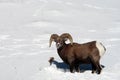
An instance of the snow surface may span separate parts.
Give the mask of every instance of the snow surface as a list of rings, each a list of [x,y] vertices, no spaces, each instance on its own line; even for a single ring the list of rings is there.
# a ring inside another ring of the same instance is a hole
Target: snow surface
[[[118,0],[0,0],[0,80],[119,80],[120,78],[120,48],[119,50],[120,44],[120,4],[119,6],[120,1]],[[101,60],[101,64],[105,66],[103,69],[102,73],[99,75],[95,74],[91,74],[91,70],[86,70],[85,72],[81,73],[71,73],[68,71],[68,67],[64,64],[57,54],[55,44],[53,43],[51,48],[49,48],[49,39],[51,34],[55,33],[60,34],[65,32],[67,32],[72,35],[75,42],[83,43],[89,41],[96,40],[101,42],[106,46],[107,50],[107,51]],[[51,56],[55,57],[56,63],[52,64],[52,66],[49,65],[48,61]]]

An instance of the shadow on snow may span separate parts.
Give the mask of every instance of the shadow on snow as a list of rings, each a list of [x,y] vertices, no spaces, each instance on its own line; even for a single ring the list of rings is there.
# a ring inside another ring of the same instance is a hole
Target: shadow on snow
[[[51,65],[54,64],[55,64],[58,69],[61,69],[66,72],[67,71],[69,71],[69,67],[66,63],[62,62],[59,62],[55,60],[53,60]],[[80,71],[82,72],[90,70],[92,70],[92,68],[91,64],[81,64],[80,67]],[[100,66],[103,68],[106,66],[102,65]]]

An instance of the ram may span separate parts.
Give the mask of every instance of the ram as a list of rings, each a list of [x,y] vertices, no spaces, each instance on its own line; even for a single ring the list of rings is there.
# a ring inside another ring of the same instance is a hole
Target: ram
[[[49,41],[50,41],[49,44],[50,44],[49,46],[50,48],[53,40],[56,44],[58,54],[63,61],[67,64],[68,64],[70,68],[70,72],[73,73],[75,71],[80,72],[80,70],[79,65],[84,63],[87,64],[91,64],[92,66],[92,73],[96,72],[96,73],[100,74],[102,69],[100,63],[100,59],[103,55],[105,53],[106,49],[101,43],[97,41],[93,41],[81,44],[73,42],[72,36],[68,33],[63,33],[62,35],[52,34]],[[68,40],[71,42],[67,44],[64,42],[66,41]]]

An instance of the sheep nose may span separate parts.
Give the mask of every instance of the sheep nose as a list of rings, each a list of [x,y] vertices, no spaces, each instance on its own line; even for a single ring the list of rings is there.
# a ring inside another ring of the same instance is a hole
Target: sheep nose
[[[57,48],[60,48],[61,46],[60,42],[59,44],[58,42],[56,45]]]
[[[60,46],[60,43],[57,43],[57,46]]]
[[[56,43],[59,45],[60,45],[60,43]]]

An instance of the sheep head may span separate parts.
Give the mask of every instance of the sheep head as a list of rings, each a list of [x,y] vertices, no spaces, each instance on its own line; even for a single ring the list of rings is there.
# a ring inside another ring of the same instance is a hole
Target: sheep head
[[[52,34],[49,41],[49,47],[51,47],[52,41],[56,42],[56,47],[59,48],[64,45],[65,41],[69,40],[72,46],[73,42],[73,40],[70,34],[68,33],[63,33],[63,34],[59,36],[60,35],[54,34]]]

